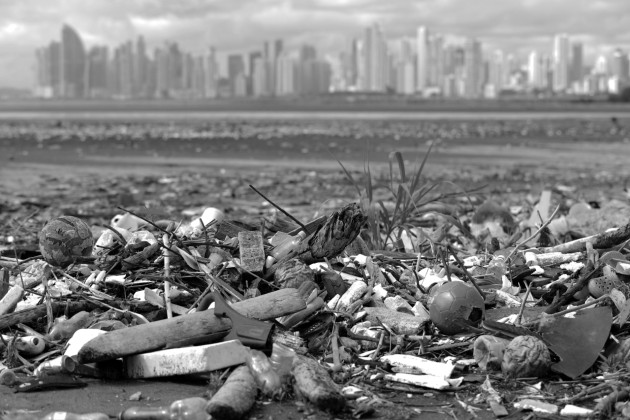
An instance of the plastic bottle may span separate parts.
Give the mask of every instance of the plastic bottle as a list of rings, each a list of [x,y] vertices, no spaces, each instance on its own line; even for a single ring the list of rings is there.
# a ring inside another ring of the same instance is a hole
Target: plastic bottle
[[[510,340],[490,335],[481,335],[475,341],[473,347],[473,355],[479,366],[483,370],[500,370],[503,359],[503,355],[507,346],[510,342]]]
[[[89,324],[91,317],[89,313],[85,311],[82,311],[77,313],[69,319],[60,319],[51,329],[48,335],[50,339],[56,341],[70,338],[78,330],[84,328]]]
[[[271,396],[281,391],[282,385],[280,376],[273,367],[271,363],[265,354],[258,350],[250,350],[247,358],[246,363],[255,379],[259,388],[261,389],[264,394]]]
[[[52,412],[43,417],[41,420],[109,420],[109,415],[102,413],[91,413],[79,414],[68,412]]]
[[[506,260],[505,256],[501,255],[495,255],[492,259],[488,265],[486,271],[486,278],[492,283],[496,283],[501,284],[503,276],[507,273],[507,267]]]
[[[297,246],[306,236],[305,231],[301,231],[295,236],[286,235],[288,236],[270,251],[269,255],[278,260],[282,259],[289,255],[290,252],[296,250]]]
[[[211,416],[206,412],[206,408],[208,401],[200,397],[193,397],[174,401],[169,407],[132,407],[124,410],[118,416],[118,420],[208,420]]]
[[[269,359],[271,365],[280,377],[282,383],[285,381],[291,373],[292,364],[296,354],[293,349],[285,345],[278,343],[273,343],[272,353]]]

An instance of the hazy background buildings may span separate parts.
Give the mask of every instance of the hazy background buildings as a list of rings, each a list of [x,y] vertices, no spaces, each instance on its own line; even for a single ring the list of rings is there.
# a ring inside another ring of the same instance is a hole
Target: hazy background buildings
[[[520,57],[509,51],[485,49],[482,40],[471,38],[458,42],[447,42],[448,36],[422,26],[407,37],[390,39],[378,23],[372,23],[354,38],[349,40],[341,53],[333,59],[307,43],[288,49],[282,39],[261,40],[261,44],[247,53],[220,55],[225,62],[221,63],[216,49],[210,45],[203,54],[194,55],[184,50],[175,42],[165,42],[162,46],[149,50],[142,36],[114,47],[103,45],[86,45],[77,31],[68,25],[63,25],[59,38],[36,50],[36,96],[46,98],[198,98],[296,96],[321,94],[329,92],[365,92],[452,98],[494,98],[504,95],[589,95],[617,93],[630,82],[630,69],[628,53],[619,49],[597,56],[593,62],[585,62],[584,45],[566,34],[558,34],[551,39],[547,50],[533,50],[525,57]]]

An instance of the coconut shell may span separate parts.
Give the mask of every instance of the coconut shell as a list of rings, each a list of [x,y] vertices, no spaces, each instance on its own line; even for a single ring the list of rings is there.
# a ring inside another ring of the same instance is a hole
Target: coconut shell
[[[511,341],[507,346],[504,353],[501,368],[503,373],[506,378],[544,377],[547,373],[551,365],[551,359],[549,350],[543,341],[533,336],[518,336]]]
[[[79,218],[71,216],[62,216],[48,222],[40,232],[38,237],[40,251],[45,261],[52,265],[60,267],[65,267],[77,261],[79,258],[88,256],[92,254],[93,240],[92,233],[88,224]]]

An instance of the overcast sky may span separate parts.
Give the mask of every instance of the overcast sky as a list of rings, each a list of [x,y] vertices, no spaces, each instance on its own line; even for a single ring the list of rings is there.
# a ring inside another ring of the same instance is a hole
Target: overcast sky
[[[362,27],[377,21],[388,38],[414,35],[419,24],[455,37],[473,36],[479,38],[487,49],[500,48],[523,55],[534,48],[550,52],[553,34],[564,32],[584,42],[588,56],[619,47],[630,49],[630,0],[0,0],[0,86],[32,87],[34,80],[34,49],[60,37],[61,24],[68,23],[79,32],[87,47],[96,44],[115,45],[143,33],[150,47],[161,45],[166,40],[177,41],[185,51],[200,53],[212,44],[220,51],[256,50],[264,39],[283,38],[288,46],[306,42],[316,45],[320,53],[337,53],[351,37],[360,35]]]

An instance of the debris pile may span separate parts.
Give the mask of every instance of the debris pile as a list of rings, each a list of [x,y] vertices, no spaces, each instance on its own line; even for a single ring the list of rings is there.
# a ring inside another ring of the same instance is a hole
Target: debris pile
[[[132,407],[118,413],[120,419],[181,418],[194,412],[197,418],[233,419],[245,417],[257,401],[293,400],[336,415],[357,418],[382,415],[392,407],[392,392],[411,396],[420,393],[446,393],[453,403],[437,409],[446,414],[459,409],[475,417],[482,411],[500,417],[523,411],[564,416],[628,416],[628,385],[630,293],[630,224],[619,223],[620,206],[612,213],[580,203],[551,212],[552,192],[545,190],[533,208],[510,209],[488,200],[471,208],[455,198],[450,206],[429,206],[403,220],[395,217],[415,205],[402,206],[404,187],[395,202],[351,202],[305,224],[261,194],[280,211],[257,225],[229,218],[222,209],[211,207],[186,220],[165,217],[164,212],[123,208],[107,225],[93,226],[74,216],[55,217],[39,228],[36,255],[26,258],[3,251],[0,261],[0,329],[4,354],[0,382],[18,392],[34,392],[59,387],[89,386],[82,378],[139,379],[218,374],[220,385],[206,395],[162,404],[160,408]],[[594,219],[603,230],[585,232],[591,226]],[[54,418],[41,412],[32,418]],[[422,414],[423,407],[408,408]]]

